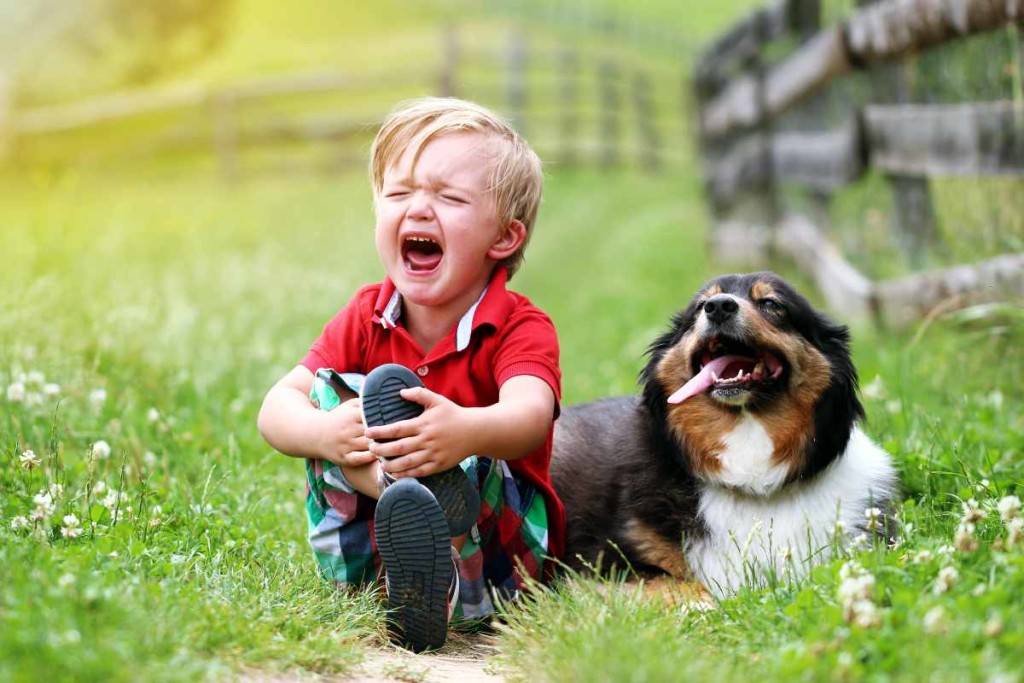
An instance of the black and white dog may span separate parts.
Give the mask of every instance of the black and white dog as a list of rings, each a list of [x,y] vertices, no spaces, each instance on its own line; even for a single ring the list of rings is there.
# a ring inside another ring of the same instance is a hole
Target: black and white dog
[[[663,573],[680,580],[696,579],[716,595],[728,594],[743,585],[763,583],[770,574],[803,573],[813,564],[829,558],[834,548],[862,534],[878,534],[892,541],[897,530],[892,513],[899,482],[890,457],[856,426],[865,413],[857,395],[857,374],[850,358],[848,328],[831,322],[777,274],[763,273],[721,276],[708,282],[650,348],[648,362],[641,375],[642,394],[566,408],[556,424],[551,472],[555,486],[566,507],[568,528],[566,563],[576,568],[627,564],[642,573]]]

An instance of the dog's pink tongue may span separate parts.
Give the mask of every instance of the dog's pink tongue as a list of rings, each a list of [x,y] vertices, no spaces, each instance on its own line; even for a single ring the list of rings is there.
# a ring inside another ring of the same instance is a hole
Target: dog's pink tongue
[[[694,396],[703,392],[711,386],[714,382],[712,374],[721,375],[722,371],[732,362],[746,360],[744,357],[732,355],[717,357],[702,368],[701,371],[668,398],[667,402],[673,404],[681,403]]]

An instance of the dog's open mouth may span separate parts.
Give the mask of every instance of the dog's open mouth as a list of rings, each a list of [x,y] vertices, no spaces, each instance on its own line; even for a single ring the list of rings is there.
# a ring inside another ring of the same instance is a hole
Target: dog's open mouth
[[[426,237],[413,236],[405,239],[402,244],[402,254],[405,265],[408,270],[418,273],[426,273],[431,272],[439,266],[443,256],[443,250],[438,242]]]
[[[668,398],[668,403],[681,403],[710,389],[712,397],[733,404],[746,393],[767,389],[780,381],[785,371],[785,365],[778,355],[766,349],[752,347],[737,341],[718,336],[711,338],[695,352],[693,360],[694,376]]]

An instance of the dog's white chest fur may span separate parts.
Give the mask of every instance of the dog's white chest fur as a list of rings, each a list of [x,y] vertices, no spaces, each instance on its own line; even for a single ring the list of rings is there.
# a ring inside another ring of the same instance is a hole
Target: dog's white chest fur
[[[699,580],[713,592],[720,594],[730,593],[746,583],[761,583],[773,572],[782,579],[788,571],[800,576],[812,565],[828,558],[835,543],[847,540],[865,529],[866,510],[882,500],[891,500],[896,488],[896,476],[888,454],[855,427],[844,454],[811,481],[791,484],[770,493],[776,486],[767,486],[768,481],[782,476],[771,463],[771,441],[764,429],[749,423],[733,432],[721,457],[724,486],[712,483],[702,483],[699,514],[708,531],[706,536],[692,540],[686,544],[687,562]],[[764,493],[751,493],[754,489],[746,484],[757,476],[765,477]]]
[[[742,489],[757,495],[766,495],[781,486],[788,474],[788,466],[778,464],[773,461],[774,445],[771,437],[761,421],[746,413],[739,423],[723,440],[725,448],[718,456],[720,467],[717,477],[726,487]]]

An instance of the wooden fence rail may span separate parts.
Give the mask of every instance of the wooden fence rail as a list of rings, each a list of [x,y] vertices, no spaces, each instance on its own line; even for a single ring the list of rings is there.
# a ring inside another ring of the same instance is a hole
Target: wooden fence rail
[[[424,95],[479,97],[463,79],[463,70],[472,65],[475,78],[485,78],[492,86],[483,88],[484,102],[500,108],[521,131],[531,136],[533,124],[548,124],[557,140],[555,158],[562,165],[593,163],[605,168],[629,162],[653,171],[663,168],[664,117],[653,95],[652,78],[645,70],[620,64],[616,57],[605,52],[586,53],[568,44],[555,48],[533,44],[522,31],[511,31],[504,47],[469,48],[456,25],[447,25],[441,32],[441,49],[434,52],[437,61],[422,63],[417,69],[355,75],[334,69],[260,78],[222,85],[181,85],[154,91],[117,93],[78,103],[24,109],[15,107],[10,85],[0,72],[0,163],[11,159],[22,145],[53,135],[151,117],[180,115],[192,123],[159,133],[141,147],[149,154],[174,150],[189,151],[205,148],[215,153],[225,180],[236,181],[243,175],[242,149],[302,141],[359,141],[364,146],[395,97]],[[364,101],[375,93],[387,93],[389,103],[377,105],[379,110],[352,111],[336,98],[316,112],[283,113],[271,104],[320,95],[340,95]],[[533,96],[538,74],[552,75],[559,97]],[[585,111],[592,112],[599,144],[580,138],[581,120]],[[594,103],[583,100],[583,80],[598,80]],[[668,114],[677,117],[684,115],[677,110]]]
[[[808,218],[762,208],[740,220],[731,215],[746,196],[765,196],[778,203],[777,184],[796,185],[820,198],[860,179],[869,168],[880,171],[889,181],[894,197],[896,241],[904,246],[911,264],[918,262],[938,237],[927,178],[952,175],[1024,177],[1024,109],[1019,90],[1016,100],[946,104],[911,104],[904,74],[888,66],[917,53],[985,32],[1024,23],[1024,3],[1020,0],[869,0],[847,18],[808,37],[806,27],[820,16],[819,0],[783,0],[738,22],[703,53],[694,72],[698,126],[708,194],[719,225],[712,235],[712,247],[724,254],[743,253],[758,259],[770,251],[788,255],[815,280],[830,303],[848,313],[898,327],[916,321],[944,298],[953,297],[965,302],[994,297],[1024,297],[1024,254],[1010,254],[979,263],[874,283],[856,271],[824,237],[824,231]],[[848,102],[847,122],[838,127],[823,120],[811,121],[817,132],[775,132],[780,117],[849,73],[870,70],[873,95],[863,102]],[[800,35],[799,47],[772,67],[764,68],[761,55],[775,40]]]

